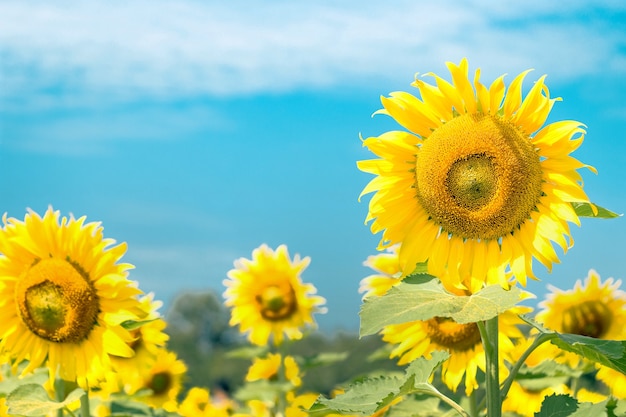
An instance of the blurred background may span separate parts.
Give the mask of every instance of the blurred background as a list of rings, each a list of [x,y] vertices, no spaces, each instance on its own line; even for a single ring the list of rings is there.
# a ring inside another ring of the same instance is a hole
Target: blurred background
[[[546,73],[551,95],[564,98],[555,104],[549,120],[575,119],[587,125],[589,135],[574,156],[598,169],[598,176],[584,170],[585,189],[592,201],[619,213],[625,212],[626,148],[626,4],[622,1],[569,1],[567,6],[541,0],[521,2],[454,1],[338,2],[153,0],[121,1],[0,1],[0,212],[22,219],[28,207],[42,214],[48,206],[104,224],[105,236],[130,245],[125,260],[137,266],[130,276],[164,303],[163,313],[192,292],[214,294],[219,305],[225,277],[236,258],[247,257],[261,244],[287,244],[291,253],[313,258],[302,280],[313,283],[327,300],[328,314],[316,316],[322,333],[358,331],[359,281],[372,272],[361,263],[375,252],[380,235],[372,235],[364,223],[369,197],[358,203],[358,196],[371,177],[357,170],[356,161],[373,157],[361,147],[359,136],[374,136],[398,127],[390,118],[370,115],[380,108],[380,96],[409,87],[416,73],[436,72],[449,80],[445,62],[469,58],[471,75],[480,66],[485,85],[504,72],[508,83],[521,71],[533,67],[524,87]],[[581,228],[573,226],[575,245],[550,272],[538,265],[535,271],[542,280],[527,287],[541,299],[548,283],[567,290],[593,267],[603,277],[625,278],[626,228],[623,218],[611,220],[583,219]]]

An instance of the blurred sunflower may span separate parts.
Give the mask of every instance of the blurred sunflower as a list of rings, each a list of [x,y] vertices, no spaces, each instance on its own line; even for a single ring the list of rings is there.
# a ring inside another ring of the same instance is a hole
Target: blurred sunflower
[[[142,323],[131,331],[132,340],[128,344],[135,354],[131,357],[125,357],[111,356],[112,368],[103,382],[99,386],[101,394],[110,394],[121,391],[131,395],[142,388],[144,375],[154,366],[158,352],[166,346],[169,336],[165,333],[166,323],[161,317],[158,311],[163,302],[153,300],[154,295],[150,293],[140,298],[140,304],[138,314]]]
[[[30,372],[46,363],[51,379],[57,377],[67,381],[75,381],[84,388],[91,386],[110,368],[110,356],[130,357],[134,353],[128,344],[133,338],[121,325],[127,321],[137,321],[138,295],[142,292],[127,277],[127,271],[133,265],[118,262],[127,249],[124,243],[114,246],[115,240],[103,238],[102,229],[99,223],[85,223],[85,218],[61,217],[59,212],[49,208],[42,217],[30,210],[23,222],[3,215],[4,226],[0,231],[0,317],[1,349],[8,354],[15,366],[25,360],[29,362],[23,373]]]
[[[388,247],[385,253],[381,253],[374,255],[370,255],[363,264],[368,267],[374,270],[375,273],[363,278],[360,283],[359,292],[364,293],[364,298],[371,296],[381,296],[388,292],[391,288],[402,280],[402,273],[400,267],[398,256],[398,246]]]
[[[620,372],[608,367],[598,365],[598,371],[596,375],[596,378],[603,383],[608,387],[611,394],[617,398],[622,399],[626,399],[626,375]]]
[[[182,417],[226,417],[231,415],[234,405],[231,401],[226,401],[217,403],[212,400],[209,390],[197,387],[192,387],[187,393],[179,407],[178,412]]]
[[[265,345],[272,335],[274,344],[279,345],[283,341],[285,334],[288,339],[300,339],[303,335],[302,331],[306,326],[314,327],[316,324],[313,318],[313,313],[322,313],[326,311],[322,306],[325,302],[325,298],[314,295],[317,289],[311,284],[302,284],[300,274],[309,265],[310,257],[301,258],[297,254],[291,262],[286,245],[281,245],[274,251],[264,244],[253,251],[251,260],[241,258],[235,261],[235,268],[228,272],[229,279],[223,281],[227,288],[224,294],[226,306],[232,307],[230,326],[239,325],[241,333],[248,333],[249,340],[255,345]]]
[[[245,378],[246,381],[266,380],[270,381],[279,379],[281,370],[284,372],[284,378],[288,381],[295,387],[301,386],[300,370],[293,356],[284,356],[284,362],[280,354],[269,353],[265,358],[256,358],[250,367]]]
[[[620,290],[621,280],[614,281],[611,277],[603,283],[596,271],[591,269],[583,283],[580,279],[576,281],[573,289],[563,291],[551,285],[547,286],[550,290],[543,301],[538,304],[539,310],[536,316],[536,320],[548,328],[557,332],[581,335],[606,340],[626,340],[626,327],[622,324],[626,323],[626,293]],[[579,365],[581,356],[567,352],[560,352],[556,346],[550,345],[559,356],[556,360],[568,363],[572,366]]]
[[[595,172],[594,168],[583,164],[569,155],[582,143],[585,131],[578,121],[562,121],[543,126],[556,99],[551,99],[543,75],[522,100],[522,82],[528,71],[519,74],[506,90],[502,75],[487,88],[480,81],[480,69],[475,72],[473,84],[468,77],[468,63],[464,58],[458,65],[447,63],[452,76],[452,84],[433,74],[435,86],[417,78],[412,85],[418,89],[421,99],[406,92],[395,92],[381,99],[384,108],[376,113],[389,115],[410,132],[392,131],[365,139],[362,144],[381,159],[358,161],[359,170],[376,175],[364,189],[361,195],[372,193],[366,223],[371,221],[371,232],[383,234],[378,249],[401,243],[399,255],[401,269],[405,275],[410,274],[418,263],[427,261],[429,273],[442,279],[446,287],[469,288],[474,292],[486,283],[498,283],[507,288],[512,277],[524,285],[527,277],[535,278],[532,271],[532,257],[550,269],[558,259],[553,242],[566,251],[573,243],[568,222],[581,224],[571,203],[590,201],[582,189],[582,179],[577,169],[585,167]]]
[[[157,354],[156,359],[152,367],[144,374],[142,390],[140,390],[135,394],[135,398],[157,409],[163,409],[169,412],[175,412],[178,407],[178,396],[181,391],[182,387],[183,378],[186,374],[187,368],[184,362],[178,359],[176,354],[165,349],[160,349]],[[148,390],[148,394],[142,395],[141,392],[144,389]]]
[[[525,386],[519,382],[514,381],[511,386],[507,396],[502,403],[502,411],[514,412],[525,417],[532,417],[540,411],[542,403],[545,397],[554,394],[569,394],[570,390],[565,384],[561,383],[550,386],[538,388],[530,386]]]

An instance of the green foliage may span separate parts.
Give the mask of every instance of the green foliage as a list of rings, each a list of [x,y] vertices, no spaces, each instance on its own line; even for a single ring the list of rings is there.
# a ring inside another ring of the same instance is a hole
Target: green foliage
[[[587,402],[581,403],[568,395],[562,394],[554,394],[545,397],[540,411],[534,417],[615,417],[614,411],[617,406],[617,401],[613,399],[609,399],[595,404]]]
[[[17,414],[29,417],[33,417],[44,416],[51,411],[57,410],[65,407],[69,404],[80,399],[85,394],[84,390],[77,388],[73,391],[62,401],[55,401],[49,398],[47,391],[39,384],[31,384],[23,384],[14,390],[7,396],[6,402],[9,414]]]
[[[361,323],[360,336],[375,334],[387,325],[405,323],[420,320],[427,320],[434,317],[449,317],[461,324],[481,321],[490,319],[516,305],[520,300],[521,291],[516,287],[506,291],[499,285],[491,285],[474,294],[467,296],[459,296],[446,291],[440,281],[434,277],[426,274],[417,274],[406,278],[383,296],[366,298],[360,310]]]
[[[569,334],[561,334],[555,333],[556,337],[550,341],[564,350],[575,353],[587,359],[609,367],[626,374],[626,354],[625,356],[626,341],[601,340],[585,336]]]
[[[345,392],[331,399],[320,397],[311,409],[312,415],[322,415],[328,412],[334,412],[348,414],[370,415],[413,394],[428,394],[437,397],[442,396],[439,392],[428,380],[436,368],[450,356],[447,352],[433,352],[431,359],[419,358],[408,366],[403,377],[395,376],[383,376],[371,378],[366,378],[351,385]]]
[[[594,208],[591,204],[587,203],[582,203],[576,202],[571,204],[572,205],[577,215],[583,217],[591,217],[608,219],[613,218],[620,217],[621,215],[604,208],[600,206],[594,204],[596,211],[594,214]]]

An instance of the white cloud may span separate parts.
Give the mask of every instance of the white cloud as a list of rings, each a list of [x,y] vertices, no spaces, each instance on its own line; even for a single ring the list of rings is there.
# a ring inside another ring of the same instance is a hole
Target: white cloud
[[[4,94],[16,102],[28,92],[36,92],[40,98],[57,89],[63,89],[66,95],[93,93],[117,100],[147,95],[155,98],[194,94],[224,95],[282,91],[297,88],[335,87],[364,84],[373,79],[408,80],[417,71],[441,70],[443,61],[469,56],[472,65],[484,67],[485,79],[531,67],[550,74],[552,82],[586,76],[600,70],[624,71],[623,45],[626,35],[605,16],[623,7],[618,3],[572,2],[566,11],[551,2],[535,1],[494,6],[491,2],[414,2],[374,3],[350,2],[337,5],[330,2],[218,2],[147,0],[124,2],[98,0],[53,2],[7,1],[0,3],[0,57],[4,62],[1,72]],[[610,10],[594,15],[587,12],[592,7]]]

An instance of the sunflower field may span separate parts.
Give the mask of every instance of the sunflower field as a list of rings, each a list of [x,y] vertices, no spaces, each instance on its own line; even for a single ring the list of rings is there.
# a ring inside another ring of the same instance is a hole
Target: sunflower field
[[[105,236],[101,223],[60,213],[52,207],[43,213],[32,211],[14,218],[5,213],[0,231],[0,353],[3,365],[0,386],[0,416],[184,416],[298,417],[350,416],[577,417],[626,415],[626,296],[619,280],[601,277],[595,270],[584,271],[571,289],[551,284],[549,294],[534,309],[524,303],[537,296],[526,290],[527,279],[537,280],[532,268],[535,261],[550,270],[574,244],[569,226],[580,226],[582,217],[609,219],[619,215],[588,200],[579,171],[596,169],[570,155],[582,145],[586,131],[583,122],[566,120],[545,124],[558,98],[552,98],[542,75],[524,96],[522,86],[530,71],[515,76],[507,86],[503,75],[484,85],[478,69],[471,78],[466,59],[448,65],[450,78],[430,73],[414,78],[414,92],[394,92],[381,98],[382,108],[375,113],[394,119],[399,129],[360,139],[375,158],[356,162],[359,170],[374,176],[360,194],[369,198],[365,221],[381,241],[364,262],[372,274],[361,279],[360,339],[348,345],[353,351],[329,351],[315,347],[316,315],[328,313],[324,296],[304,278],[311,258],[290,253],[286,245],[274,247],[262,244],[234,261],[223,281],[222,306],[228,317],[221,334],[244,343],[219,342],[226,347],[213,367],[227,366],[226,361],[243,363],[236,387],[188,379],[202,361],[183,360],[172,347],[177,343],[156,295],[142,291],[141,283],[132,279],[133,265],[124,262],[127,245]],[[337,370],[333,380],[308,381],[318,367]],[[379,341],[366,355],[355,352],[366,339]],[[194,330],[207,333],[217,322],[213,315]],[[352,359],[362,362],[362,367],[341,368]]]

